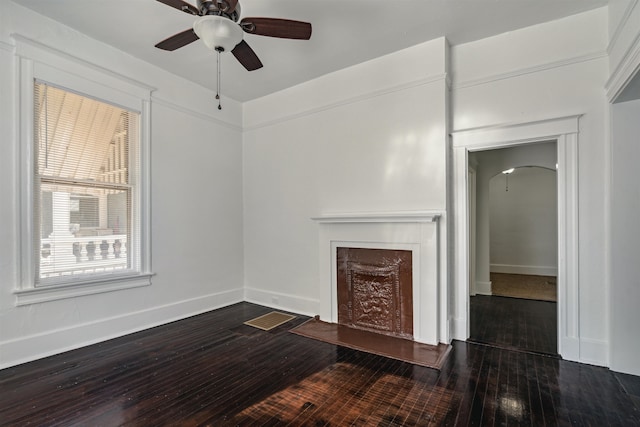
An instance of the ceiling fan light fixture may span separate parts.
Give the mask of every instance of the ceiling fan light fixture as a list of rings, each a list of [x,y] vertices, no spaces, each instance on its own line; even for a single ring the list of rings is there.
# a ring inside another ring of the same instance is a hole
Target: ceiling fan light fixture
[[[196,34],[205,44],[210,50],[217,50],[221,48],[225,51],[230,51],[234,49],[236,45],[242,41],[243,37],[243,30],[238,24],[225,17],[214,15],[206,15],[197,19],[194,24],[193,29]]]

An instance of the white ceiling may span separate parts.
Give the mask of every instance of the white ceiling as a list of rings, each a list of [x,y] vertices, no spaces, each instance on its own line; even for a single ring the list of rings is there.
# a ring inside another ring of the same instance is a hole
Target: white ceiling
[[[289,40],[250,35],[244,37],[265,65],[262,69],[248,72],[229,53],[222,56],[222,95],[241,101],[251,100],[349,66],[445,35],[452,44],[460,44],[578,13],[606,5],[607,0],[240,0],[242,16],[285,18],[311,22],[314,29],[310,41]],[[153,47],[157,42],[191,27],[194,17],[153,0],[13,0],[18,3],[132,55],[211,89],[215,90],[215,57],[200,40],[171,53]]]

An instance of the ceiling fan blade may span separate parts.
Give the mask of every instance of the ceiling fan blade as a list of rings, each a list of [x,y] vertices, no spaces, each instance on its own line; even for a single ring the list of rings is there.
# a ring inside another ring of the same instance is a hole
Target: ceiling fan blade
[[[169,6],[187,13],[194,15],[199,15],[198,9],[194,6],[181,0],[156,0]]]
[[[191,28],[182,32],[176,34],[162,41],[155,45],[157,48],[169,51],[173,51],[184,46],[193,42],[199,39],[199,38]]]
[[[241,64],[249,71],[253,71],[264,66],[253,50],[246,42],[247,41],[242,40],[232,51],[232,53]]]
[[[311,24],[306,22],[274,18],[260,18],[248,17],[241,20],[240,24],[245,32],[252,34],[274,37],[293,39],[302,39],[306,40],[310,39],[312,28]]]

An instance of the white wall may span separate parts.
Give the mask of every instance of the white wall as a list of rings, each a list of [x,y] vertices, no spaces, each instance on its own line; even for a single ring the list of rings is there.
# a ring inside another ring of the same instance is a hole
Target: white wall
[[[0,367],[7,366],[174,320],[242,300],[243,273],[242,224],[242,171],[241,104],[225,100],[223,113],[219,114],[211,92],[172,75],[9,2],[0,2],[0,236],[2,243],[0,247]],[[151,176],[152,224],[152,270],[156,273],[150,286],[16,307],[14,290],[18,285],[19,234],[18,187],[17,78],[12,33],[16,33],[69,55],[75,59],[157,88],[151,101],[152,143]]]
[[[580,114],[578,151],[579,255],[579,309],[580,361],[604,365],[608,364],[608,312],[606,304],[608,293],[605,270],[605,178],[608,167],[605,129],[606,101],[603,90],[608,71],[607,48],[607,9],[603,8],[556,21],[458,46],[452,48],[452,68],[454,75],[452,98],[454,131],[515,123],[521,123]],[[465,294],[455,298],[467,298]]]
[[[611,369],[640,376],[640,362],[638,356],[640,349],[640,341],[637,328],[640,323],[640,311],[637,306],[640,301],[640,268],[639,257],[640,227],[637,222],[640,217],[640,191],[637,164],[640,154],[640,100],[636,100],[612,105],[612,137],[611,156],[612,160],[611,177],[611,293],[610,301],[611,309]]]
[[[640,349],[636,325],[640,324],[637,303],[640,299],[640,290],[638,270],[637,243],[640,236],[636,222],[640,210],[635,165],[638,154],[638,140],[640,105],[637,99],[640,64],[640,6],[638,0],[611,0],[609,5],[610,15],[610,42],[609,46],[610,60],[610,76],[606,86],[608,99],[612,102],[623,99],[630,101],[611,105],[611,138],[610,155],[611,160],[610,179],[608,183],[610,207],[608,220],[610,255],[609,281],[611,285],[611,292],[609,301],[611,317],[610,321],[611,339],[610,351],[611,369],[640,376],[640,364],[635,356]],[[635,89],[632,94],[631,87],[635,78]]]
[[[318,225],[310,219],[321,214],[348,212],[380,212],[446,209],[446,120],[447,88],[445,78],[447,45],[443,38],[361,64],[275,94],[245,104],[244,168],[245,272],[246,296],[248,300],[310,314],[318,313],[319,283]],[[446,215],[441,223],[446,231]]]
[[[492,178],[489,185],[490,213],[490,272],[557,276],[558,253],[557,222],[557,175],[556,170],[538,167],[519,167],[508,175],[499,173]]]

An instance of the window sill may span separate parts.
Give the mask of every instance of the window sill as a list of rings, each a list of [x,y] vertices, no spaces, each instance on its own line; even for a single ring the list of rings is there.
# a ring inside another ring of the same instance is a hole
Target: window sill
[[[151,285],[151,279],[153,273],[140,274],[121,276],[117,276],[96,280],[58,285],[43,286],[35,288],[18,290],[14,291],[16,297],[15,306],[22,306],[64,299],[134,288],[147,286]]]

